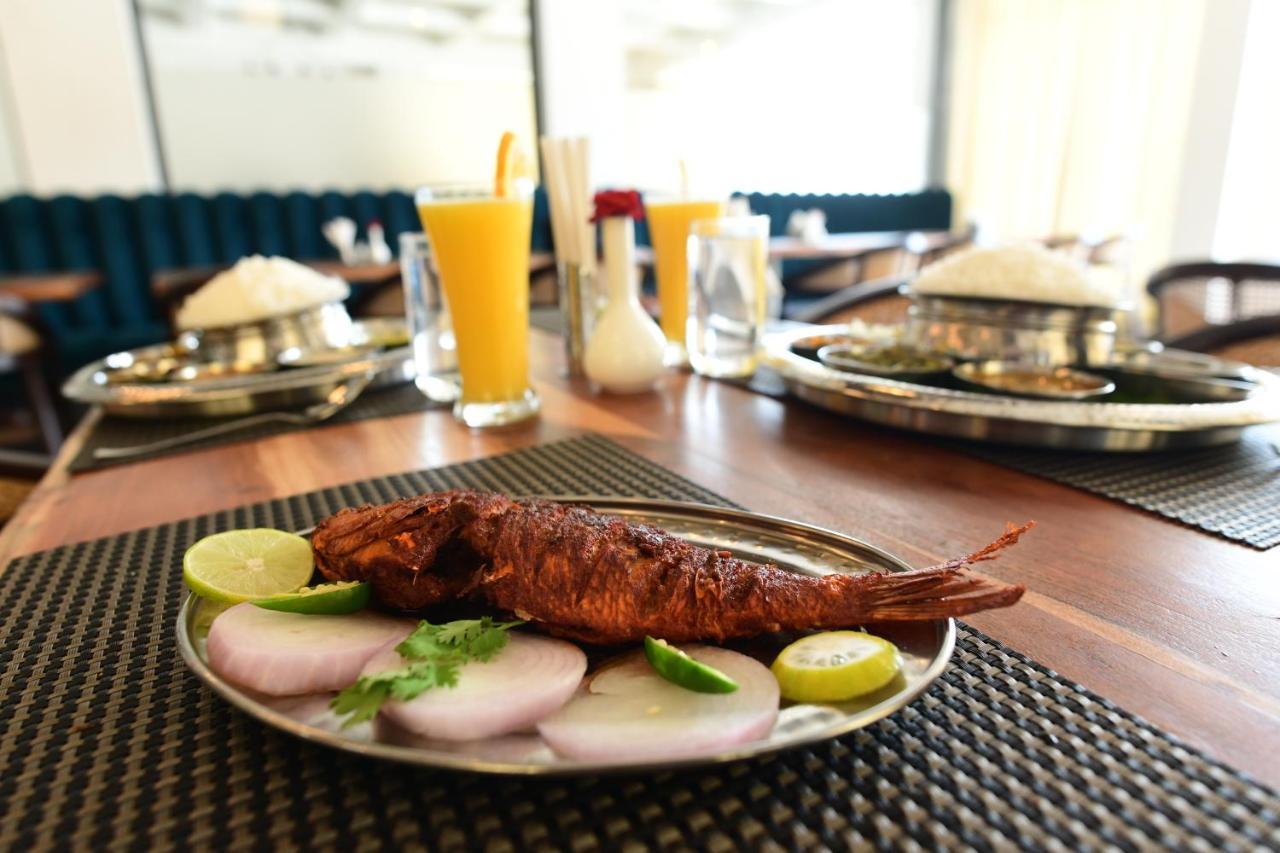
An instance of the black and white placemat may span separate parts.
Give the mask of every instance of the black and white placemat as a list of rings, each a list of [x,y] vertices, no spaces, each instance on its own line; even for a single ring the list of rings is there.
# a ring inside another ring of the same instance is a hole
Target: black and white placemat
[[[251,427],[224,435],[124,459],[96,459],[93,454],[98,447],[128,447],[188,434],[234,418],[191,418],[149,419],[127,418],[104,415],[94,427],[82,448],[68,466],[70,471],[75,473],[251,440],[294,431],[417,412],[442,406],[425,397],[414,384],[409,383],[391,388],[366,391],[349,406],[320,424],[302,425],[280,422]]]
[[[182,596],[180,554],[195,538],[244,525],[304,528],[340,507],[448,487],[471,486],[525,493],[598,493],[728,503],[703,489],[598,437],[585,437],[443,468],[358,482],[18,558],[0,575],[0,683],[6,712],[0,716],[0,849],[76,848],[413,849],[429,850],[800,849],[1259,849],[1280,847],[1280,796],[1188,747],[1158,729],[966,626],[961,628],[955,659],[938,683],[911,706],[870,727],[821,745],[716,769],[571,780],[504,779],[410,768],[346,755],[288,737],[247,718],[203,687],[180,662],[172,631]]]
[[[1266,426],[1247,429],[1241,442],[1219,447],[1144,454],[1089,453],[964,443],[964,451],[992,462],[1102,495],[1259,549],[1267,549],[1280,544],[1280,427]]]
[[[1280,424],[1249,428],[1240,442],[1219,447],[1152,453],[1109,453],[1056,450],[919,436],[921,441],[941,442],[987,461],[1069,485],[1158,514],[1206,532],[1264,550],[1280,544]],[[782,398],[788,393],[780,374],[764,366],[748,380],[734,382],[764,395]]]

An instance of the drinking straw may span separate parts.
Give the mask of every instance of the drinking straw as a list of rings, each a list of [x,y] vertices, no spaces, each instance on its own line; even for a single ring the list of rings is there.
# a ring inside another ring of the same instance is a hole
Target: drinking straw
[[[564,165],[560,158],[555,138],[544,136],[539,140],[544,162],[545,180],[556,255],[562,263],[573,263],[576,250],[576,243],[570,223]]]

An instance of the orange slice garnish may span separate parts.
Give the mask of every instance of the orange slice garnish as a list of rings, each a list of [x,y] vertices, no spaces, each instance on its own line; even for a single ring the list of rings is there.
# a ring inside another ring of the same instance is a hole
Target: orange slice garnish
[[[498,198],[505,198],[514,196],[521,180],[532,179],[530,160],[518,136],[513,131],[505,131],[500,141],[497,157],[494,182],[494,195]]]

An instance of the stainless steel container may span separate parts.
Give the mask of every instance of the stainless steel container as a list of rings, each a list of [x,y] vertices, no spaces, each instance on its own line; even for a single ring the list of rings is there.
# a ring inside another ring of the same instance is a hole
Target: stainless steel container
[[[1125,309],[1089,306],[1072,306],[1044,303],[909,294],[913,299],[904,331],[904,342],[920,349],[942,352],[968,360],[1003,360],[1052,366],[1103,365],[1113,362],[1119,320]]]
[[[352,320],[343,303],[335,302],[321,305],[293,314],[230,327],[185,331],[178,336],[178,346],[192,353],[197,361],[252,365],[276,364],[280,355],[291,350],[312,351],[344,347],[352,342],[353,331]]]

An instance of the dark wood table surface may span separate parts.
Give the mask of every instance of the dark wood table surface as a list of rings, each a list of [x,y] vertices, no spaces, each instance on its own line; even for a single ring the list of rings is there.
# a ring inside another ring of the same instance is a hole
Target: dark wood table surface
[[[1082,491],[1003,468],[930,443],[927,438],[851,422],[798,403],[757,395],[729,384],[671,372],[658,393],[626,397],[593,395],[583,384],[559,378],[560,339],[534,330],[532,364],[544,411],[537,421],[493,431],[472,431],[459,426],[445,410],[315,429],[71,476],[65,470],[95,415],[71,437],[57,465],[0,535],[0,558],[358,479],[456,462],[591,431],[601,434],[752,509],[810,522],[859,536],[922,566],[960,554],[997,536],[1007,521],[1038,520],[1039,526],[1001,560],[981,565],[983,572],[1030,588],[1020,605],[971,617],[968,622],[1211,754],[1276,786],[1280,783],[1280,550],[1256,551]]]

